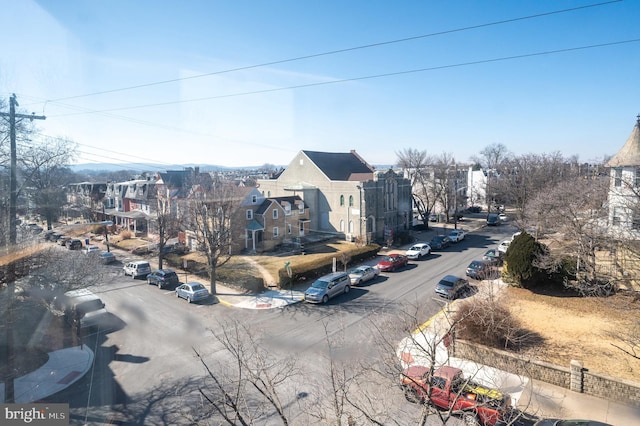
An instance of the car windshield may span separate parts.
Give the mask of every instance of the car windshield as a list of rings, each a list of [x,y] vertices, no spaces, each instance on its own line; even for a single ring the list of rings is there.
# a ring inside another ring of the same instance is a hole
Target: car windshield
[[[387,262],[394,262],[397,258],[389,256],[385,256],[383,260]]]
[[[357,268],[359,269],[354,269],[351,273],[351,274],[356,275],[360,275],[364,274],[365,270],[363,269]]]
[[[316,280],[312,285],[313,288],[322,289],[326,289],[328,285],[328,282],[326,281],[320,280]]]
[[[453,282],[442,280],[437,284],[444,287],[453,287]]]

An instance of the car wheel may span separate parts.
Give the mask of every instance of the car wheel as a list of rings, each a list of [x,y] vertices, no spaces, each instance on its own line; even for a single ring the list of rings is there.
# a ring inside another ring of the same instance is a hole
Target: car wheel
[[[180,296],[178,292],[176,290],[176,294],[175,292],[177,298],[180,298]]]
[[[187,299],[186,299],[188,303],[192,303],[192,300],[190,296],[187,296]]]
[[[405,386],[403,390],[404,394],[405,397],[408,402],[415,403],[420,403],[420,399],[417,393],[413,388],[409,386]]]
[[[348,285],[346,286],[345,286],[344,290],[344,294],[347,294],[350,290],[350,286]]]
[[[329,298],[326,294],[324,297],[323,295],[322,302],[324,304],[326,304],[328,302]]]
[[[161,289],[162,289],[162,283],[159,281],[157,284],[158,288]]]
[[[477,417],[474,413],[464,413],[462,417],[463,422],[465,426],[480,426],[480,424]]]

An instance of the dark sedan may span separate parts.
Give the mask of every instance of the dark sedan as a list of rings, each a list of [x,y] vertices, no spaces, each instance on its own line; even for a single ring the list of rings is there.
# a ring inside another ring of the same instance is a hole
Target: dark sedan
[[[479,260],[475,260],[470,263],[466,269],[466,275],[472,279],[481,280],[489,278],[491,275],[492,270],[491,266],[488,262]]]
[[[435,236],[430,242],[429,244],[432,250],[441,250],[446,248],[450,246],[451,244],[451,240],[449,237],[445,236]]]
[[[157,285],[161,289],[166,287],[179,285],[179,279],[177,273],[170,269],[163,269],[161,270],[156,270],[147,275],[146,279],[149,284]]]

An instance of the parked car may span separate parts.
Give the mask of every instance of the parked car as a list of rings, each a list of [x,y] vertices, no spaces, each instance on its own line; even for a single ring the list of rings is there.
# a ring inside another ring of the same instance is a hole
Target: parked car
[[[460,229],[451,231],[448,237],[453,243],[456,243],[461,241],[465,239],[466,233],[464,230]]]
[[[504,213],[500,213],[499,216],[499,220],[502,222],[507,222],[509,220],[507,215]]]
[[[499,215],[495,213],[488,214],[486,222],[488,226],[495,226],[499,225],[500,222]]]
[[[466,276],[470,277],[470,278],[479,280],[486,279],[491,277],[492,267],[488,262],[480,260],[475,260],[470,263],[466,269]]]
[[[407,250],[405,254],[408,259],[415,260],[428,255],[431,253],[431,246],[427,243],[417,243]]]
[[[496,249],[490,249],[485,252],[485,253],[482,260],[489,263],[493,265],[499,265],[501,261],[501,257],[500,252]]]
[[[485,387],[463,376],[462,370],[449,366],[441,366],[432,373],[429,367],[415,365],[404,370],[401,376],[401,385],[405,396],[408,401],[415,403],[428,402],[440,409],[460,414],[465,425],[473,425],[496,426],[500,424],[506,424],[512,413],[511,400],[509,396],[497,390]]]
[[[210,293],[205,286],[198,282],[189,282],[181,285],[177,287],[175,291],[178,298],[184,298],[190,303],[197,301],[208,299],[210,297]]]
[[[130,262],[125,265],[123,269],[125,275],[130,275],[134,279],[139,276],[146,277],[151,271],[150,264],[146,261],[133,261],[135,262]]]
[[[82,241],[79,239],[72,239],[68,241],[67,240],[66,247],[70,250],[81,250],[83,246]]]
[[[430,214],[429,217],[429,221],[432,222],[437,222],[438,218],[439,217],[435,214]]]
[[[391,271],[395,271],[403,267],[407,266],[408,262],[407,256],[402,254],[393,253],[383,257],[383,258],[377,265],[378,269],[383,272]]]
[[[458,297],[464,291],[468,289],[468,280],[456,276],[450,275],[445,275],[436,285],[435,290],[436,294],[449,299],[452,300]]]
[[[469,213],[480,213],[482,211],[482,207],[480,206],[472,206],[467,209]]]
[[[87,254],[98,254],[102,251],[101,250],[98,246],[94,245],[90,245],[83,248],[82,249],[82,253]]]
[[[311,303],[325,303],[330,299],[340,294],[347,294],[350,290],[350,283],[351,283],[349,275],[344,272],[336,272],[324,276],[314,281],[310,287],[305,291],[304,300]]]
[[[498,252],[503,254],[507,254],[506,253],[511,243],[511,240],[505,240],[500,243],[498,247]]]
[[[57,241],[59,245],[64,246],[66,246],[66,243],[72,239],[72,237],[64,235],[62,235]]]
[[[160,269],[154,271],[147,275],[146,279],[148,284],[152,284],[157,286],[161,289],[169,286],[176,285],[176,286],[180,284],[179,278],[176,272],[170,269]]]
[[[116,258],[114,254],[111,252],[103,252],[99,254],[99,256],[100,262],[104,264],[109,264],[115,262]]]
[[[446,248],[450,246],[451,242],[451,240],[446,236],[436,236],[432,238],[432,239],[429,243],[430,247],[434,250],[441,250]]]
[[[589,420],[573,420],[551,419],[542,419],[533,424],[536,426],[613,426],[609,424],[597,421]]]
[[[377,268],[365,265],[364,266],[360,266],[352,270],[349,274],[350,281],[352,286],[356,286],[368,281],[374,279],[378,277],[380,272]]]

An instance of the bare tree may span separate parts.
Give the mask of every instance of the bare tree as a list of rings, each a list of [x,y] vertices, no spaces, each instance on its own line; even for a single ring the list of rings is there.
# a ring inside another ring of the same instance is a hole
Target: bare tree
[[[279,424],[290,425],[288,409],[284,399],[290,384],[299,373],[296,358],[292,356],[282,357],[269,351],[264,341],[259,337],[261,333],[254,327],[250,327],[237,321],[228,321],[218,327],[214,335],[223,348],[226,356],[224,361],[218,361],[214,367],[212,363],[205,360],[204,354],[194,348],[194,352],[205,369],[210,385],[199,389],[200,393],[214,411],[229,425],[243,425],[262,424],[266,418],[277,417]]]
[[[197,183],[193,186],[190,202],[190,225],[195,235],[199,250],[203,252],[207,259],[207,271],[209,276],[210,290],[212,294],[216,294],[216,274],[217,268],[228,262],[231,257],[232,242],[234,226],[238,226],[232,219],[240,205],[242,197],[237,187],[230,182],[217,179],[209,184]]]
[[[157,197],[158,205],[155,221],[158,233],[158,268],[163,270],[163,263],[165,252],[164,248],[165,248],[169,240],[176,237],[181,229],[181,223],[174,212],[171,211],[168,205],[167,200],[160,197]]]
[[[404,175],[410,179],[414,204],[418,211],[424,224],[428,227],[429,219],[429,213],[433,210],[438,198],[437,188],[433,169],[434,161],[433,157],[428,155],[426,150],[420,151],[416,149],[407,148],[396,152],[396,156],[398,157],[397,164],[403,171]]]

